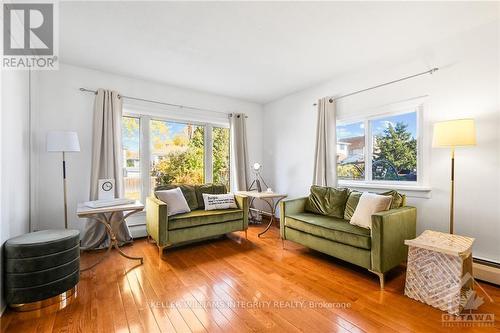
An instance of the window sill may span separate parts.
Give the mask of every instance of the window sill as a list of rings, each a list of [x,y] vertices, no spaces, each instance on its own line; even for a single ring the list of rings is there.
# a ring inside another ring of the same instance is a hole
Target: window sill
[[[431,198],[431,188],[427,186],[415,185],[400,184],[376,183],[363,182],[349,181],[338,181],[339,186],[357,189],[364,190],[391,190],[393,189],[405,194],[409,197],[422,198]]]

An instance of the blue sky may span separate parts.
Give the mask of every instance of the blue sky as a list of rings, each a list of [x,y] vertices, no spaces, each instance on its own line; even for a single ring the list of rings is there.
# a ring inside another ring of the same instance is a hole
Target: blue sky
[[[135,151],[139,151],[139,140],[136,138],[123,137],[123,147],[127,150]]]
[[[372,128],[373,134],[377,135],[382,134],[384,130],[389,124],[393,124],[393,126],[398,122],[403,122],[408,124],[408,129],[414,138],[416,137],[416,113],[412,112],[378,119],[372,121]],[[337,126],[337,135],[339,140],[346,138],[360,136],[364,135],[364,122],[358,122],[349,124]],[[139,129],[134,131],[133,136],[129,136],[123,135],[123,145],[126,150],[139,151]],[[183,134],[187,125],[183,123],[167,122],[169,138],[173,138],[178,134]],[[163,140],[167,139],[165,136]]]
[[[135,129],[134,129],[132,133],[128,133],[129,135],[126,134],[126,132],[122,126],[122,144],[124,149],[132,151],[139,151],[139,128]]]
[[[125,149],[133,151],[139,151],[139,129],[135,129],[130,136],[122,132],[123,139],[123,145]],[[168,137],[172,138],[179,134],[183,134],[187,125],[183,123],[167,122],[168,133]],[[162,138],[162,140],[166,140],[167,138],[165,135]]]
[[[415,112],[411,112],[413,113],[409,113],[392,116],[377,119],[371,121],[372,131],[374,135],[378,135],[383,133],[384,129],[388,127],[390,123],[394,126],[398,122],[402,122],[408,125],[407,130],[409,130],[413,137],[416,138],[416,129],[417,121]],[[359,122],[343,125],[337,125],[337,135],[339,140],[351,137],[362,136],[364,135],[364,122]]]

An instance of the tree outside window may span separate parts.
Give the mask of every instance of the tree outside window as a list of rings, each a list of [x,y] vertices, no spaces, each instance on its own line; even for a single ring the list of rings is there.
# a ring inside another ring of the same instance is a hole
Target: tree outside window
[[[351,123],[337,125],[337,172],[339,180],[395,181],[417,181],[417,111]],[[365,148],[365,136],[370,137],[371,153],[367,152]],[[371,180],[366,171],[367,160],[371,167]]]
[[[417,149],[416,128],[417,118],[415,112],[404,114],[371,121],[373,137],[372,174],[373,180],[417,181]]]
[[[151,155],[152,167],[151,176],[155,186],[167,184],[204,184],[204,127],[202,126],[157,120],[150,120]]]
[[[230,132],[229,128],[213,127],[212,133],[213,147],[213,182],[219,184],[224,184],[229,191],[230,187]]]

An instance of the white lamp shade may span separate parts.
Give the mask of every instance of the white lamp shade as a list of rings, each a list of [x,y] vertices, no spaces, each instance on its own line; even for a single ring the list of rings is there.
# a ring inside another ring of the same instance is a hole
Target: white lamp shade
[[[475,124],[473,119],[458,119],[446,121],[438,122],[434,124],[433,143],[433,147],[447,147],[468,146],[472,146],[476,144],[476,137]]]
[[[80,146],[78,137],[77,132],[71,131],[51,131],[47,133],[46,143],[46,147],[48,152],[80,152]]]

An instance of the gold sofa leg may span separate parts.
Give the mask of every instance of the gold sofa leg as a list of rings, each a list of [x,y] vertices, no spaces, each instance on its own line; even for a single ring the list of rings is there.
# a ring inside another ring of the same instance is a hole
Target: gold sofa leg
[[[283,238],[281,238],[282,245],[282,249],[285,249],[285,239]]]
[[[384,274],[382,273],[370,270],[369,271],[375,274],[379,277],[380,287],[381,290],[384,290],[385,285]]]
[[[245,239],[248,239],[247,234],[247,230],[245,230]]]
[[[147,239],[148,243],[156,243],[152,237],[148,234],[147,235]]]
[[[163,255],[163,250],[168,246],[158,246],[158,252],[159,250],[158,254],[159,252],[159,258],[161,259]]]

